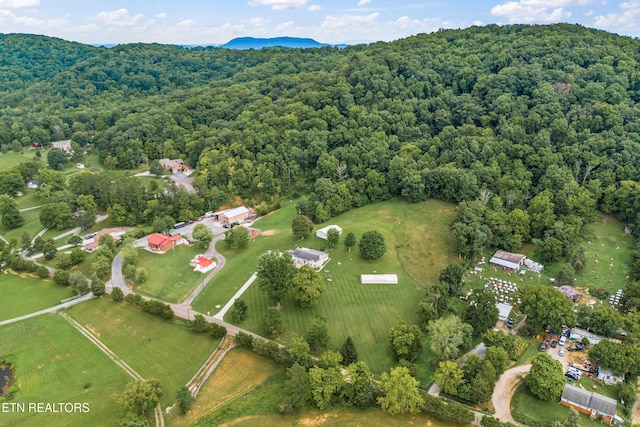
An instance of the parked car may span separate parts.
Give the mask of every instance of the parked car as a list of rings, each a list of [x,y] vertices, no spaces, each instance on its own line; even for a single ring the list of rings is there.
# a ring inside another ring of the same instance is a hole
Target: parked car
[[[566,336],[562,335],[564,336],[561,336],[558,343],[560,346],[564,346],[566,342]]]
[[[565,354],[565,349],[563,348],[564,349],[560,349],[558,354],[560,355],[558,356],[564,356]]]
[[[556,348],[558,343],[557,341],[553,340],[551,343],[551,348]]]
[[[539,351],[543,352],[547,350],[547,346],[546,343],[542,343],[539,348]]]

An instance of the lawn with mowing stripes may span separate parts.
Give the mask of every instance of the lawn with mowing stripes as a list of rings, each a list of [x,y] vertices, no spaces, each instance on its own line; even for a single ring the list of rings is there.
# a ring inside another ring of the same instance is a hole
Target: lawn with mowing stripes
[[[388,202],[373,204],[346,213],[329,221],[344,228],[342,239],[347,232],[353,232],[358,239],[364,231],[376,229],[385,236],[388,251],[380,260],[368,261],[360,256],[357,246],[349,253],[341,241],[330,253],[331,260],[321,274],[327,289],[317,306],[307,309],[300,309],[289,294],[282,302],[282,310],[287,327],[280,340],[288,343],[292,337],[303,335],[314,317],[319,316],[328,321],[331,337],[330,348],[338,349],[349,335],[354,339],[360,355],[376,374],[386,370],[395,363],[388,348],[388,330],[402,320],[413,321],[418,303],[423,297],[426,287],[437,280],[440,271],[455,255],[449,235],[449,227],[454,216],[454,206],[436,200],[415,204],[394,200]],[[292,236],[290,226],[295,213],[295,202],[285,204],[282,210],[256,222],[253,226],[265,232],[243,252],[227,251],[223,241],[218,246],[227,257],[227,267],[207,286],[206,293],[196,300],[194,308],[204,311],[215,311],[215,304],[224,304],[238,287],[255,271],[259,256],[270,249],[285,250],[301,246],[317,249],[323,248],[327,242],[313,236],[301,242]],[[262,318],[270,302],[257,286],[252,286],[242,295],[248,306],[248,318],[240,326],[263,335]],[[399,285],[360,285],[360,275],[368,273],[392,273],[398,275]],[[332,282],[326,281],[331,274]]]
[[[88,329],[116,354],[144,378],[157,378],[161,383],[165,393],[161,400],[162,406],[170,406],[176,397],[176,390],[187,383],[198,370],[215,349],[220,340],[210,338],[207,334],[197,334],[184,327],[159,318],[125,303],[116,303],[108,299],[90,301],[74,307],[67,313]]]
[[[35,194],[36,190],[31,189],[23,191],[23,196],[14,199],[18,205],[18,209],[24,209],[33,207],[41,205],[41,201]]]
[[[58,285],[49,280],[43,280],[30,276],[20,276],[3,271],[0,275],[0,290],[2,293],[2,298],[0,298],[0,320],[5,320],[31,313],[60,304],[61,300],[73,296],[74,292],[69,288]]]
[[[18,425],[31,426],[113,426],[120,415],[117,399],[131,378],[118,366],[60,316],[55,314],[48,314],[0,327],[0,354],[13,354],[16,358],[16,379],[20,389],[18,397],[11,402],[24,403],[27,408],[29,403],[89,403],[89,413],[47,413],[27,412],[1,413],[0,418],[0,426],[14,426]]]
[[[196,255],[203,254],[205,250],[196,246],[179,245],[164,254],[153,253],[143,249],[138,250],[139,257],[136,266],[146,268],[148,275],[146,282],[134,285],[134,292],[160,299],[166,302],[175,303],[181,302],[207,275],[193,270],[189,263]]]
[[[26,231],[32,239],[40,230],[44,229],[40,221],[39,217],[41,209],[39,208],[19,213],[24,218],[25,222],[22,226],[12,229],[7,229],[0,223],[0,234],[8,240],[15,237],[20,244],[22,233]]]

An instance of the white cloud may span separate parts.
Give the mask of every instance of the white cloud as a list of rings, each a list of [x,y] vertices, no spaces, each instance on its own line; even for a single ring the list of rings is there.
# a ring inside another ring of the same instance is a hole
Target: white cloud
[[[267,24],[268,22],[269,21],[261,17],[254,17],[249,20],[249,22],[252,26],[257,27],[261,27]]]
[[[167,13],[163,12],[156,15],[156,17],[160,19],[164,19],[168,17]]]
[[[491,9],[491,14],[495,16],[506,18],[509,23],[551,23],[560,22],[566,20],[571,16],[571,12],[565,10],[561,7],[557,7],[552,9],[547,6],[551,2],[547,0],[521,0],[517,2],[513,1],[498,5]],[[560,4],[569,3],[571,0],[558,0],[557,3]]]
[[[294,27],[294,21],[289,21],[282,23],[274,27],[275,32],[277,33],[290,35]]]
[[[184,28],[191,28],[195,26],[196,25],[196,21],[191,19],[187,19],[176,23],[175,27],[183,29]]]
[[[0,8],[20,8],[36,6],[40,4],[40,0],[0,0]]]
[[[3,22],[8,19],[13,19],[14,17],[13,13],[11,11],[3,9],[0,9],[0,22]]]
[[[45,24],[45,21],[43,20],[25,16],[21,16],[16,18],[15,18],[13,22],[17,24],[33,27],[36,26],[41,26]]]
[[[606,15],[595,16],[593,26],[602,29],[608,30],[613,32],[633,35],[638,36],[640,33],[640,0],[629,0],[631,1],[620,3],[620,13],[610,13]]]
[[[251,5],[258,5],[271,6],[271,10],[277,10],[279,11],[292,9],[301,7],[307,4],[307,0],[253,0],[248,3]]]
[[[359,0],[357,4],[358,7],[363,6],[371,2],[371,0]]]
[[[131,26],[137,23],[143,16],[142,14],[137,14],[133,16],[129,14],[129,11],[125,8],[112,11],[103,11],[97,14],[97,18],[105,24],[120,27]]]
[[[309,11],[314,12],[322,10],[322,6],[315,4],[311,5],[306,9]]]

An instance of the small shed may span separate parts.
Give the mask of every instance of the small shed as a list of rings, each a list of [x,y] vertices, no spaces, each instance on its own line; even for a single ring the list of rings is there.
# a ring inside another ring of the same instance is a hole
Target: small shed
[[[615,375],[612,370],[599,368],[597,378],[602,381],[606,384],[611,385],[616,385],[624,381],[624,375]]]
[[[205,273],[211,270],[216,267],[216,262],[201,255],[197,255],[195,258],[190,261],[190,266],[196,271],[201,273]]]
[[[499,320],[505,321],[509,316],[513,308],[514,307],[510,305],[505,303],[497,303],[496,306],[498,308],[499,312]]]
[[[502,269],[516,271],[520,269],[524,263],[526,256],[522,254],[512,253],[502,250],[498,250],[489,261],[491,266],[502,268]]]
[[[398,278],[396,274],[361,274],[361,284],[398,284]]]
[[[340,235],[343,232],[342,228],[337,225],[329,225],[327,226],[322,228],[316,231],[316,237],[323,239],[323,240],[327,240],[329,230],[333,229],[337,230]]]

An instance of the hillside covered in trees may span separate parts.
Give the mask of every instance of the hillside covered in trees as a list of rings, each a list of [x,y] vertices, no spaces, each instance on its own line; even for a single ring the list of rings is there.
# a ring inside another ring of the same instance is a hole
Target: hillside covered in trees
[[[252,203],[274,203],[281,196],[305,195],[298,209],[318,223],[354,207],[399,196],[415,202],[431,197],[460,203],[454,231],[459,252],[468,256],[494,246],[516,251],[524,242],[533,241],[548,262],[572,255],[584,223],[592,220],[597,210],[614,213],[635,231],[639,231],[640,187],[640,41],[578,26],[562,25],[545,26],[489,26],[424,34],[394,42],[336,48],[237,51],[222,49],[133,44],[107,49],[38,36],[0,35],[0,143],[3,151],[67,138],[82,146],[91,144],[108,169],[132,169],[154,159],[181,157],[197,170],[195,184],[204,206],[220,206],[240,197]],[[142,191],[140,202],[127,206],[128,222],[143,221],[146,205]]]

